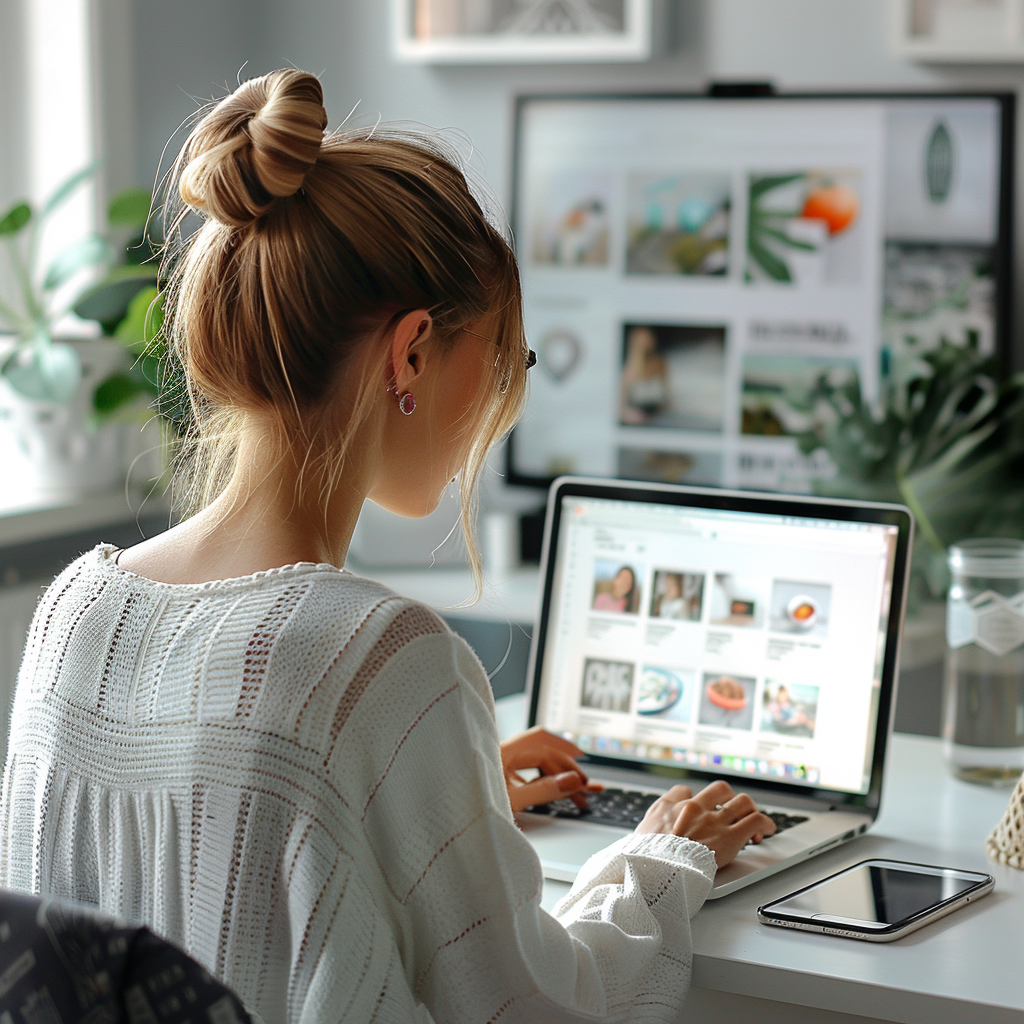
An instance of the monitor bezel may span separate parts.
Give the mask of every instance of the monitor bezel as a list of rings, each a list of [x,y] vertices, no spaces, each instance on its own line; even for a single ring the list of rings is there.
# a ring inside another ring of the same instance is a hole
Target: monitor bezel
[[[549,490],[541,564],[540,604],[531,646],[527,677],[528,727],[536,726],[540,692],[540,677],[547,637],[556,560],[555,553],[564,497],[587,497],[814,519],[831,519],[894,526],[899,530],[893,557],[893,575],[868,788],[865,794],[723,772],[710,772],[699,768],[657,764],[591,754],[581,759],[584,763],[634,771],[654,777],[684,783],[688,780],[736,779],[746,789],[789,793],[798,797],[810,797],[825,804],[866,811],[876,817],[880,806],[885,753],[891,733],[898,669],[899,645],[906,604],[908,574],[913,534],[913,515],[905,506],[802,496],[579,477],[556,478]]]
[[[510,219],[514,239],[520,238],[519,210],[524,117],[528,104],[540,102],[572,102],[699,101],[716,104],[785,101],[835,101],[974,100],[983,99],[996,101],[1000,111],[999,197],[997,238],[994,246],[995,282],[995,339],[997,355],[1006,368],[1012,366],[1012,318],[1014,150],[1016,93],[996,90],[916,91],[799,91],[773,92],[760,95],[714,95],[704,92],[623,92],[601,93],[555,92],[518,95],[515,100],[512,150]],[[548,489],[555,477],[518,472],[514,453],[518,439],[514,428],[508,436],[505,447],[505,472],[508,485]]]

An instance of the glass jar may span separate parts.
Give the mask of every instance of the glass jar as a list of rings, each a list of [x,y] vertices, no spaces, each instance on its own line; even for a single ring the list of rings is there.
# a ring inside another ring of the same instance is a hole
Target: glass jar
[[[947,602],[947,644],[943,735],[944,755],[954,775],[968,781],[992,785],[1014,784],[1024,769],[1024,541],[1012,539],[974,539],[951,546],[948,558],[952,579]]]

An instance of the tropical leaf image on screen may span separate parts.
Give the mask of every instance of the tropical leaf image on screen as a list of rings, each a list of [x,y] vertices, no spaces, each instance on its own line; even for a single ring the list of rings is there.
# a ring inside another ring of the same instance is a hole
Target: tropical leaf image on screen
[[[843,236],[856,223],[860,208],[860,195],[852,183],[857,175],[847,172],[798,171],[781,174],[753,174],[749,177],[746,281],[751,282],[762,280],[787,284],[797,283],[810,269],[805,257],[818,256],[818,269],[815,273],[823,279],[849,277],[850,267],[837,275],[826,258],[837,236]],[[804,267],[798,272],[796,258],[804,255]]]

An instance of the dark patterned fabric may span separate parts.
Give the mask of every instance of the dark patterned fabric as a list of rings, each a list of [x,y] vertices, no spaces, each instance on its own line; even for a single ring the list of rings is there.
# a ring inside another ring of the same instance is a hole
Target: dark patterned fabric
[[[0,890],[0,1024],[252,1024],[238,999],[186,954],[148,930],[102,915],[86,905],[46,900],[24,894]]]

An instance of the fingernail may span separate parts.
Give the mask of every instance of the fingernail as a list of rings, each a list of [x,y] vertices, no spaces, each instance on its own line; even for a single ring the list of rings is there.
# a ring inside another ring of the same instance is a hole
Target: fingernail
[[[576,790],[580,788],[580,777],[576,774],[572,772],[566,772],[557,777],[559,790],[563,792],[568,792]]]

